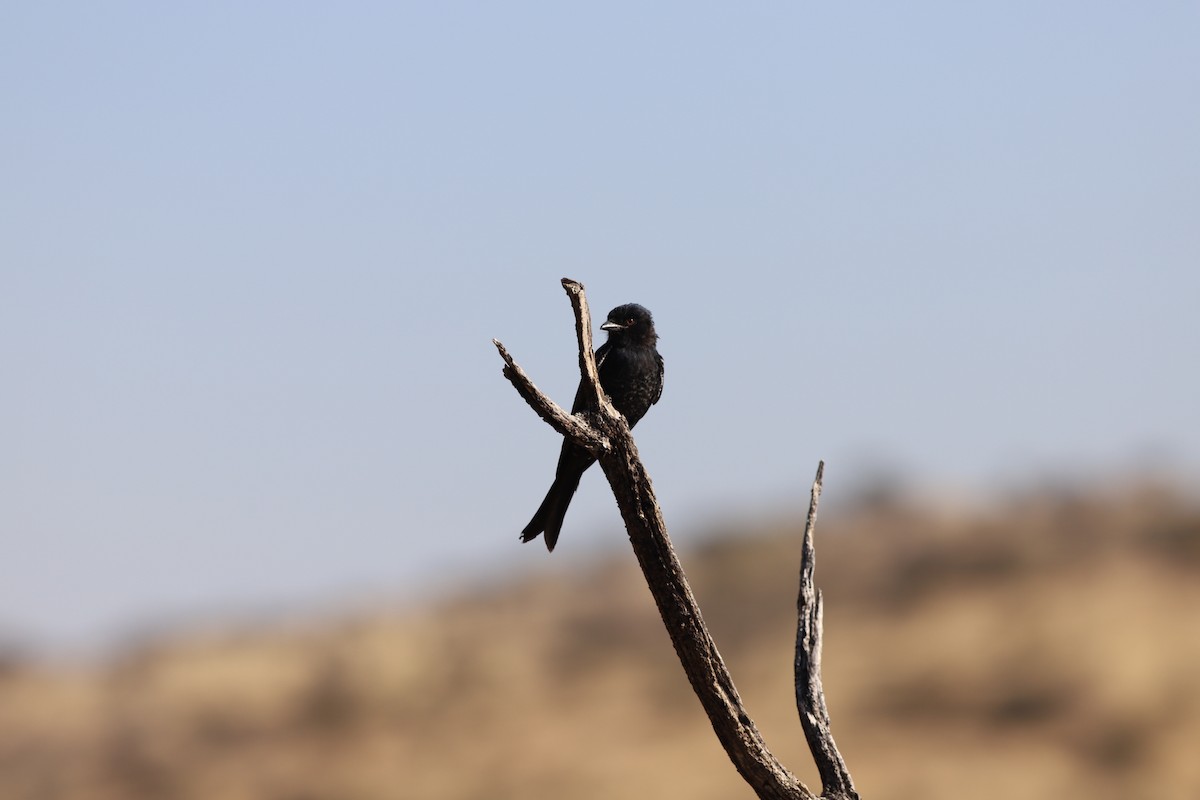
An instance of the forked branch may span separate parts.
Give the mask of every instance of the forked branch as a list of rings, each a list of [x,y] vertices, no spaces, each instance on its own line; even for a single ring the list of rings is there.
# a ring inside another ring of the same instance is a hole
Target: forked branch
[[[600,385],[592,347],[590,316],[583,286],[574,280],[562,279],[575,313],[581,374],[588,391],[595,391],[597,411],[571,416],[542,394],[499,342],[493,340],[506,364],[503,372],[524,399],[550,426],[596,455],[615,496],[635,554],[683,668],[720,741],[738,771],[759,797],[765,800],[813,800],[816,796],[785,768],[769,750],[747,712],[702,617],[670,540],[652,487],[624,417],[611,406]],[[812,589],[812,534],[821,479],[819,467],[802,550],[800,617],[797,636],[796,689],[802,724],[824,786],[821,797],[831,800],[857,800],[848,772],[832,740],[820,679],[821,596]]]

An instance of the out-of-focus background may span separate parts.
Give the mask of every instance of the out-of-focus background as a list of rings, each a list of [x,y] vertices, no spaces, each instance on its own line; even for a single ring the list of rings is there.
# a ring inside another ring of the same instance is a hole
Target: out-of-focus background
[[[1196,797],[1200,778],[1192,752],[1199,733],[1200,380],[1195,302],[1200,295],[1200,11],[1190,4],[965,6],[606,4],[602,9],[446,4],[78,4],[0,8],[0,368],[0,796],[18,798],[263,798],[267,800],[750,795],[716,746],[639,583],[602,476],[586,475],[554,557],[515,539],[550,482],[559,442],[503,381],[491,338],[500,338],[543,389],[566,404],[577,380],[570,310],[557,279],[583,280],[596,315],[629,300],[653,309],[668,370],[664,398],[637,430],[640,449],[713,631],[770,746],[811,783],[788,682],[798,529],[817,459],[828,461],[817,580],[827,592],[826,682],[837,735],[864,797]]]

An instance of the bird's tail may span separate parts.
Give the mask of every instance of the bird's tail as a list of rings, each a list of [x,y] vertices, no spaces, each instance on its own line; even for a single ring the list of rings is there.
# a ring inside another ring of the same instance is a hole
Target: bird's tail
[[[553,551],[559,535],[567,510],[580,481],[580,474],[557,475],[539,508],[529,523],[522,531],[521,540],[527,542],[544,533],[544,539],[548,550]]]

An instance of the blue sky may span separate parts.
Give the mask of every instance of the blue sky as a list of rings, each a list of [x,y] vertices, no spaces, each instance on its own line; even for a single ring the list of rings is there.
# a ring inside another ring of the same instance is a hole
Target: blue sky
[[[819,457],[827,460],[830,501],[882,465],[914,485],[984,489],[1037,478],[1132,473],[1150,463],[1200,475],[1200,329],[1194,319],[1200,284],[1200,9],[1194,4],[712,4],[68,3],[0,8],[0,362],[0,640],[48,647],[108,644],[151,626],[272,609],[315,608],[366,597],[410,597],[461,580],[503,580],[528,568],[562,569],[624,539],[600,474],[587,475],[554,558],[515,539],[551,480],[558,442],[501,377],[491,338],[500,338],[543,389],[568,404],[577,378],[563,275],[584,281],[595,313],[634,300],[655,312],[668,371],[664,398],[638,429],[639,444],[678,540],[715,517],[800,503]]]

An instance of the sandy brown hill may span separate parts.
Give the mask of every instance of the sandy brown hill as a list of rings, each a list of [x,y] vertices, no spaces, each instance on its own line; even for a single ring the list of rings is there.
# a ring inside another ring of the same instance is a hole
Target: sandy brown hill
[[[0,798],[7,800],[437,800],[453,798],[752,798],[723,754],[685,680],[628,555],[610,563],[458,599],[427,615],[376,616],[336,624],[170,640],[132,652],[107,667],[72,671],[10,661],[0,674]],[[1016,498],[1000,513],[948,513],[888,501],[819,523],[817,581],[826,593],[826,686],[836,734],[863,796],[877,800],[908,798],[1198,798],[1200,788],[1200,514],[1161,490],[1130,490],[1120,495]],[[716,537],[683,555],[694,589],[748,707],[775,753],[812,786],[815,781],[795,718],[790,672],[799,525],[790,520],[746,536]]]

